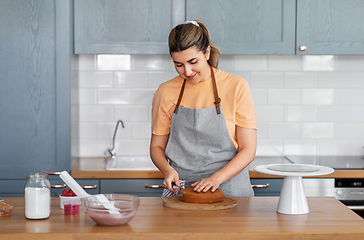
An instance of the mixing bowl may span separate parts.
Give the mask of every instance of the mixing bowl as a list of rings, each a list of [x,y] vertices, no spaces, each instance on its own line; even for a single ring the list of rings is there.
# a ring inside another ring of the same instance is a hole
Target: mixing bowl
[[[139,197],[133,195],[119,194],[104,194],[109,201],[109,203],[103,203],[99,201],[93,196],[87,197],[85,200],[85,206],[88,214],[94,222],[100,225],[114,226],[127,224],[135,215],[139,206],[140,202]],[[113,210],[104,208],[110,204],[116,208],[111,209]]]

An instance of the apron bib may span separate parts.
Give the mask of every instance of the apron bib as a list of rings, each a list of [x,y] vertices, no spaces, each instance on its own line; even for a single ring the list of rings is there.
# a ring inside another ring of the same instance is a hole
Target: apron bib
[[[181,89],[178,101],[172,116],[170,135],[166,149],[166,155],[170,164],[178,173],[181,180],[185,182],[184,187],[188,187],[193,183],[197,181],[210,176],[225,166],[238,153],[230,139],[226,126],[225,119],[220,106],[220,100],[217,93],[216,82],[213,70],[211,69],[212,80],[215,100],[215,107],[199,109],[193,109],[180,106],[185,84],[185,79]],[[226,196],[237,197],[248,197],[255,196],[251,186],[249,173],[247,168],[244,168],[239,174],[219,186]],[[170,196],[175,194],[166,189],[162,196]]]

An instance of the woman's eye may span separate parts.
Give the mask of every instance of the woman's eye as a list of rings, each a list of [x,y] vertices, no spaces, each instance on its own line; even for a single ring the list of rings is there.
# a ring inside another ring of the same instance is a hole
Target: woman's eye
[[[198,62],[196,61],[192,62],[189,63],[193,64],[196,64]]]
[[[177,63],[176,67],[182,67],[184,65],[178,65]]]

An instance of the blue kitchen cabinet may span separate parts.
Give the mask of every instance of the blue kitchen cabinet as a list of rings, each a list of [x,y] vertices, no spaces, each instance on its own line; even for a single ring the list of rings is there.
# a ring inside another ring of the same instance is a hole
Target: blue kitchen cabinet
[[[75,12],[74,16],[75,22],[75,54],[96,54],[100,53],[113,54],[168,54],[168,45],[167,43],[169,32],[175,25],[184,21],[184,10],[180,11],[183,1],[177,0],[106,0],[102,1],[98,0],[75,0],[74,4],[75,8]]]
[[[36,0],[32,1],[14,0],[0,0],[0,116],[0,193],[10,192],[19,193],[14,189],[19,187],[23,190],[27,173],[34,172],[70,170],[70,70],[73,47],[73,0]]]
[[[227,1],[213,0],[186,0],[186,19],[193,20],[199,19],[209,28],[213,44],[217,45],[223,54],[295,54],[295,15],[296,1],[286,0],[253,1],[249,0],[231,0]]]
[[[0,180],[0,197],[24,197],[24,189],[26,182],[25,178],[24,180]],[[77,182],[90,194],[98,194],[99,192],[99,180],[97,179],[76,179]],[[58,197],[66,187],[68,190],[69,188],[64,186],[64,182],[61,179],[57,178],[53,178],[53,180],[50,176],[51,192],[51,197]]]
[[[135,195],[141,197],[160,197],[162,194],[164,188],[147,188],[146,185],[163,185],[163,179],[100,179],[100,193],[106,194],[107,193],[111,193],[128,194]]]
[[[302,54],[364,54],[364,0],[359,0],[297,0],[297,40],[296,54]]]
[[[283,182],[283,178],[278,178],[276,179],[251,179],[251,184],[254,185],[264,185],[269,184],[269,186],[265,188],[253,188],[255,195],[255,196],[259,197],[266,196],[280,196],[281,189]]]

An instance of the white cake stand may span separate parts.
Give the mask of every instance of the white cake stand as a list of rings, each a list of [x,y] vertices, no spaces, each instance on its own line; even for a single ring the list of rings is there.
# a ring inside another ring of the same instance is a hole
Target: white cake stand
[[[307,214],[309,211],[307,200],[302,180],[302,176],[312,176],[325,175],[334,172],[334,169],[328,167],[316,165],[298,164],[270,164],[268,165],[260,165],[255,167],[254,170],[261,173],[273,175],[279,175],[284,177],[278,205],[277,212],[285,214]]]

